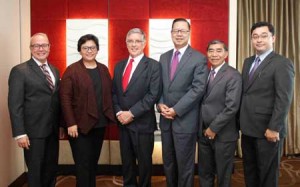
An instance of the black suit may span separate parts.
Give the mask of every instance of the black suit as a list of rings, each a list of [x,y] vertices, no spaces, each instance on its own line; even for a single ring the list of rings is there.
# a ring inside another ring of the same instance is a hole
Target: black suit
[[[154,105],[157,101],[160,95],[161,85],[161,70],[158,62],[150,58],[143,56],[132,75],[132,76],[126,90],[123,90],[122,85],[122,76],[128,60],[127,59],[122,61],[117,64],[114,71],[113,86],[113,102],[115,113],[122,111],[126,111],[130,110],[134,116],[134,120],[128,125],[119,125],[121,155],[122,159],[124,186],[137,186],[136,177],[136,159],[138,160],[139,170],[139,186],[151,186],[152,155],[154,143],[154,136],[153,132],[157,129]]]
[[[242,79],[239,72],[225,63],[219,70],[215,76],[214,80],[210,84],[203,99],[200,110],[200,121],[198,149],[198,156],[200,187],[213,187],[215,175],[216,173],[218,180],[218,187],[230,187],[232,169],[233,169],[234,154],[238,137],[238,128],[236,122],[236,115],[239,108],[242,89]],[[206,128],[209,128],[216,133],[214,140],[210,140],[202,134]]]
[[[58,95],[59,73],[55,67],[49,64],[49,66],[55,78],[55,86],[53,92],[49,87],[48,83],[45,76],[40,68],[34,60],[30,59],[29,61],[16,66],[11,70],[9,78],[9,86],[8,103],[12,127],[13,137],[25,134],[29,137],[30,142],[30,146],[29,150],[24,149],[25,160],[28,168],[28,182],[30,187],[42,187],[55,186],[55,182],[58,157],[58,137],[59,111],[59,99]]]
[[[251,81],[249,81],[249,72],[252,64],[254,61],[255,55],[245,59],[242,73],[243,85],[243,91],[240,112],[240,126],[242,134],[242,145],[245,174],[246,185],[250,187],[274,187],[278,186],[278,181],[280,154],[280,148],[282,145],[283,139],[286,135],[286,120],[292,99],[294,79],[294,70],[292,62],[286,58],[273,52],[271,52],[261,63],[256,70]],[[280,136],[280,142],[268,142],[264,135],[267,129],[279,132]]]

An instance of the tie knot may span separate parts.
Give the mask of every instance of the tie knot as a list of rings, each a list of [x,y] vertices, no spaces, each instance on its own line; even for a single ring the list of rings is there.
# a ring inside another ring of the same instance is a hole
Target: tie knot
[[[213,75],[215,74],[215,70],[213,68],[211,71],[212,76]]]
[[[257,56],[255,60],[255,63],[259,63],[260,62],[260,58]]]
[[[42,64],[40,67],[44,70],[45,68],[46,70],[46,64]]]
[[[130,63],[134,62],[134,59],[132,57],[129,62]]]
[[[178,50],[176,50],[174,56],[178,56],[180,53]]]

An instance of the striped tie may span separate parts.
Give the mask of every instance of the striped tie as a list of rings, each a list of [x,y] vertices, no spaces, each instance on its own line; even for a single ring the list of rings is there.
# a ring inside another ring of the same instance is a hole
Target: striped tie
[[[54,89],[54,85],[49,72],[46,67],[48,65],[45,64],[43,64],[40,66],[43,72],[46,77],[46,79],[51,90],[53,91]]]

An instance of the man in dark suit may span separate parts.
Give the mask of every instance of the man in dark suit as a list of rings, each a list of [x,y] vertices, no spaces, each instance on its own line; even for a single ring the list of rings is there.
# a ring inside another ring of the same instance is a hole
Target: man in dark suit
[[[38,33],[31,36],[30,47],[32,58],[26,62],[13,67],[10,73],[9,80],[9,85],[8,104],[11,120],[13,137],[16,139],[18,146],[24,149],[25,162],[28,168],[28,183],[30,187],[54,187],[56,180],[56,174],[58,158],[58,145],[59,105],[58,89],[59,83],[59,72],[55,67],[48,63],[47,58],[50,51],[50,45],[47,35],[43,33]]]
[[[233,164],[236,144],[239,135],[236,120],[236,115],[239,108],[242,89],[242,79],[240,73],[235,69],[228,65],[225,61],[228,55],[228,49],[224,42],[219,40],[214,40],[209,43],[207,49],[207,57],[211,64],[211,70],[209,75],[207,89],[201,104],[200,113],[199,142],[198,140],[198,155],[199,177],[201,187],[214,187],[214,179],[216,173],[218,187],[231,187],[231,176],[233,168]]]
[[[190,24],[185,18],[178,18],[173,21],[171,33],[175,48],[161,55],[160,60],[162,70],[163,92],[157,108],[161,114],[160,123],[162,142],[162,153],[165,173],[168,187],[192,187],[194,182],[194,173],[195,151],[198,128],[199,102],[204,94],[208,72],[206,60],[205,56],[192,48],[188,44],[190,33]]]
[[[247,187],[274,187],[278,186],[278,180],[281,151],[283,144],[283,140],[286,135],[287,116],[292,99],[294,79],[294,68],[292,62],[288,59],[280,55],[273,52],[273,44],[275,40],[274,31],[274,27],[270,23],[264,22],[258,22],[253,25],[251,29],[251,42],[256,54],[250,57],[245,59],[242,73],[243,85],[243,89],[240,112],[240,126],[242,134],[242,145],[245,180]]]
[[[115,112],[119,123],[120,145],[123,174],[123,183],[125,187],[133,186],[147,187],[151,187],[152,155],[154,144],[154,132],[157,128],[154,107],[154,105],[160,97],[161,83],[161,72],[159,62],[145,56],[143,51],[146,44],[146,37],[144,32],[138,28],[130,29],[127,35],[126,40],[129,57],[117,64],[114,71],[113,86],[113,103]],[[137,184],[136,176],[139,172],[139,181]],[[136,159],[138,162],[138,171],[136,171]]]

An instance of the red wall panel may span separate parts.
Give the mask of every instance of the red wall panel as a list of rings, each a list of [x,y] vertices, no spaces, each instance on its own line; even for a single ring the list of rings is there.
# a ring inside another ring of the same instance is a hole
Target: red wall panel
[[[76,0],[76,2],[74,1],[69,0],[68,5],[68,17],[69,19],[73,19],[96,18],[107,18],[108,16],[108,0]]]
[[[152,0],[150,3],[150,18],[175,18],[179,17],[188,18],[189,16],[189,0]]]
[[[67,12],[68,8],[67,3],[68,0],[48,0],[50,1],[42,0],[31,0],[31,20],[65,20],[67,17]]]
[[[110,0],[109,3],[109,19],[134,19],[132,20],[141,19],[148,19],[149,17],[149,0]]]
[[[192,20],[192,26],[191,24],[192,29],[191,36],[192,46],[200,51],[205,54],[206,54],[206,49],[208,42],[214,39],[218,39],[222,40],[227,43],[228,41],[228,25],[224,22],[221,21],[212,23],[209,21],[204,21]]]
[[[194,19],[208,21],[217,21],[228,21],[229,5],[228,0],[190,0],[190,15],[189,13],[190,19]]]

